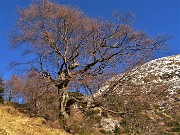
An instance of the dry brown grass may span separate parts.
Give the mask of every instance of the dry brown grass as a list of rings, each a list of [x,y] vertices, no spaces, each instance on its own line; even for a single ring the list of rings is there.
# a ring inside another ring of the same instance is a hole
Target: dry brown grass
[[[43,123],[44,119],[42,118],[30,118],[21,113],[20,113],[15,109],[11,106],[0,106],[0,135],[70,135],[63,130],[57,129],[56,129],[48,127],[44,124]]]

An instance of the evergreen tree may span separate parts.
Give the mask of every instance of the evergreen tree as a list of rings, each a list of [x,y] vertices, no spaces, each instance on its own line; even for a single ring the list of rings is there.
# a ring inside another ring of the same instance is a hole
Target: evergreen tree
[[[3,97],[4,95],[4,90],[5,90],[2,77],[0,77],[0,103],[3,103],[4,99]]]

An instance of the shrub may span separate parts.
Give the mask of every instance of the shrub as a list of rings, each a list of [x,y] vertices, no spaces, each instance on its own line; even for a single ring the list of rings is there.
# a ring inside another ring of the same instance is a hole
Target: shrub
[[[101,116],[94,115],[89,118],[92,120],[96,123],[100,123],[102,118]]]
[[[180,123],[176,121],[169,121],[171,122],[166,122],[166,125],[169,127],[180,127]]]
[[[120,129],[116,124],[114,131],[114,133],[118,135],[119,133],[120,135]]]
[[[102,128],[103,126],[102,125],[98,125],[98,128]]]
[[[98,131],[104,134],[112,134],[112,132],[111,131],[107,131],[103,129],[101,129]]]
[[[86,115],[91,116],[89,115],[94,115],[100,113],[100,110],[98,109],[94,110],[90,110],[86,112]]]
[[[79,125],[75,124],[74,124],[70,126],[70,130],[74,131],[73,132],[73,134],[87,135],[91,135],[91,132],[85,127],[80,127]]]
[[[180,132],[180,127],[173,127],[175,128],[171,128],[170,132]]]
[[[161,131],[160,134],[161,135],[174,135],[174,134],[166,132]]]
[[[108,118],[108,113],[103,111],[104,112],[101,112],[102,117]]]

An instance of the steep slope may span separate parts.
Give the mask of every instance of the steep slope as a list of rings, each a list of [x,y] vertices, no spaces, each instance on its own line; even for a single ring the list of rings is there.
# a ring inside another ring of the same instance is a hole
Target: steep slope
[[[138,66],[131,70],[120,75],[116,76],[112,78],[105,84],[94,94],[97,99],[104,103],[104,107],[108,110],[112,110],[114,112],[121,112],[122,116],[124,122],[119,125],[128,131],[127,132],[137,133],[152,134],[169,134],[176,135],[180,133],[180,55],[175,55],[173,56],[165,57],[151,61],[140,66]],[[149,133],[146,131],[150,131]]]
[[[44,119],[40,118],[30,118],[26,116],[25,115],[20,113],[15,109],[11,106],[0,106],[0,135],[25,135],[23,134],[30,135],[69,135],[65,131],[57,129],[47,127],[45,124],[43,124]]]
[[[174,56],[164,57],[159,59],[153,60],[149,62],[135,68],[128,72],[113,78],[104,86],[96,93],[96,95],[100,95],[100,94],[108,92],[109,93],[114,93],[122,95],[130,95],[133,93],[137,94],[135,95],[141,95],[139,96],[142,100],[144,99],[148,100],[147,99],[154,104],[158,105],[161,109],[165,108],[169,110],[173,109],[172,104],[179,104],[180,98],[180,55],[172,55]]]
[[[166,85],[166,87],[164,91],[168,94],[169,98],[173,96],[173,95],[177,95],[179,94],[180,86],[180,55],[173,55],[175,56],[164,57],[159,59],[153,60],[147,63],[137,67],[128,72],[121,75],[119,75],[111,79],[101,88],[99,90],[95,95],[95,96],[100,95],[104,92],[106,93],[108,91],[114,92],[120,94],[130,94],[131,91],[128,90],[127,87],[135,87],[139,86],[141,87],[141,91],[139,92],[146,93],[152,92],[157,85]],[[180,99],[175,99],[179,102]]]

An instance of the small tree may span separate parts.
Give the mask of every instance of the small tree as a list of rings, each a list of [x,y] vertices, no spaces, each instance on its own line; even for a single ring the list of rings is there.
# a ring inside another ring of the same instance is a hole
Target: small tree
[[[18,97],[21,97],[22,93],[21,91],[22,89],[21,85],[22,85],[20,77],[15,74],[11,76],[5,83],[6,90],[6,94],[8,102],[13,102],[17,101],[18,102],[17,100],[19,100]]]
[[[49,78],[53,84],[57,87],[59,96],[59,104],[60,116],[68,120],[69,116],[65,109],[66,108],[66,104],[69,98],[68,92],[73,85],[86,86],[91,89],[90,92],[92,95],[94,88],[108,79],[107,75],[112,75],[112,72],[117,73],[117,70],[122,69],[121,64],[127,64],[131,61],[138,61],[139,59],[146,58],[167,41],[167,37],[159,36],[155,38],[151,38],[144,32],[134,30],[131,25],[132,19],[132,15],[128,13],[124,15],[114,12],[114,21],[106,21],[94,18],[88,17],[78,9],[72,7],[60,5],[49,1],[50,0],[40,0],[42,1],[30,5],[29,7],[19,10],[19,18],[17,30],[11,37],[11,42],[15,48],[23,45],[26,49],[25,54],[32,54],[34,59],[26,63],[34,67],[45,76]],[[21,63],[12,63],[12,66],[18,65]]]
[[[3,95],[4,97],[4,92],[5,90],[2,77],[0,77],[0,103],[3,103],[4,102],[4,98]]]
[[[21,99],[20,101],[26,105],[28,113],[35,115],[39,115],[44,116],[46,113],[54,119],[56,118],[57,120],[57,116],[58,112],[56,110],[58,109],[57,100],[57,92],[56,87],[51,84],[50,80],[49,80],[46,78],[42,78],[41,74],[37,71],[38,70],[33,69],[29,72],[21,76],[14,75],[6,81],[6,90],[7,100],[10,102],[15,102],[15,101],[19,102],[19,99]],[[50,112],[53,112],[51,115]]]

